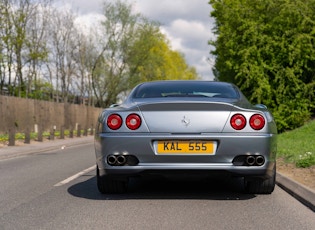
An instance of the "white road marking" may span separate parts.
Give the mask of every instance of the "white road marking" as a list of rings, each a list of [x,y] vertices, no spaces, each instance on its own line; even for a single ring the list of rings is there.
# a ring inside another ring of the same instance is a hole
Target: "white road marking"
[[[95,165],[93,166],[88,168],[68,178],[54,185],[56,187],[64,185],[74,180],[83,175],[92,171],[93,169],[94,171],[96,166]]]

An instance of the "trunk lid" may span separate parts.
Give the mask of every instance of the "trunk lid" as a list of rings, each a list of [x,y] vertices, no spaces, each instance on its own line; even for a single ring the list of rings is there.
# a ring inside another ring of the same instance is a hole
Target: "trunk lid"
[[[233,105],[225,103],[215,102],[163,102],[159,103],[154,103],[138,105],[140,111],[150,132],[163,132],[179,134],[182,133],[207,133],[211,132],[215,133],[222,132],[227,122],[231,112],[236,108]]]

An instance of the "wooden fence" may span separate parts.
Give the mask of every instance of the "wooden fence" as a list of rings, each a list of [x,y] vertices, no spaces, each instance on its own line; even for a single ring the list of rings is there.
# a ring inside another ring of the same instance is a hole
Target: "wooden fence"
[[[59,130],[62,134],[64,130],[93,130],[97,120],[98,116],[102,109],[84,105],[61,103],[20,98],[0,95],[0,134],[10,134],[19,132],[27,134],[33,132],[40,134],[44,132],[51,132]]]

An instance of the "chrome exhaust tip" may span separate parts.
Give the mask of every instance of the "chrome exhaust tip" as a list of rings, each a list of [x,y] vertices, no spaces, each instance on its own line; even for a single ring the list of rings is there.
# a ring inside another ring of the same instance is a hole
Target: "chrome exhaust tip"
[[[255,164],[255,160],[256,161],[254,156],[247,156],[246,159],[246,164],[250,166],[251,166]]]
[[[124,155],[121,155],[117,156],[116,160],[117,158],[117,164],[122,165],[124,165],[126,162],[126,157]]]
[[[111,155],[107,157],[107,161],[109,165],[115,165],[117,161],[117,157],[115,155]]]
[[[265,162],[265,158],[262,156],[257,156],[256,159],[256,164],[259,166],[263,165]]]

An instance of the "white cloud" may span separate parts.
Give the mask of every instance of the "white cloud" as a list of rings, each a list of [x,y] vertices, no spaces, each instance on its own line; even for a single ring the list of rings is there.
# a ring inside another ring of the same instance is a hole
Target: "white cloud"
[[[210,35],[209,31],[205,26],[205,25],[198,21],[188,21],[181,19],[177,19],[170,24],[170,26],[166,27],[165,28],[168,34],[174,38],[181,38],[184,47],[199,49],[204,49],[207,45],[209,38],[210,40]]]
[[[150,19],[161,23],[161,30],[167,37],[170,42],[172,48],[184,54],[185,58],[189,65],[194,66],[202,77],[206,79],[213,79],[212,67],[214,62],[210,54],[211,46],[207,44],[210,39],[214,39],[214,36],[212,32],[213,20],[210,16],[211,9],[212,9],[207,0],[129,0],[127,1],[133,5],[134,10]],[[71,0],[66,2],[68,4],[72,4],[74,10],[84,15],[93,14],[102,12],[103,0]],[[86,17],[81,19],[87,21],[90,20]],[[210,57],[212,61],[207,61]]]
[[[201,19],[201,18],[205,19],[209,16],[211,7],[208,3],[208,0],[193,0],[195,1],[182,0],[135,0],[136,7],[140,13],[141,12],[148,17],[159,21],[163,24],[168,24],[172,21],[179,18],[184,18],[187,20],[193,20],[197,18]]]
[[[211,7],[208,3],[208,0],[196,0],[192,1],[184,0],[137,0],[134,1],[136,10],[149,18],[160,22],[161,24],[162,31],[170,41],[172,48],[184,54],[186,60],[190,65],[195,66],[199,74],[206,79],[213,79],[212,67],[214,62],[209,62],[211,48],[208,44],[209,39],[215,39],[212,31],[213,19],[210,17]]]

